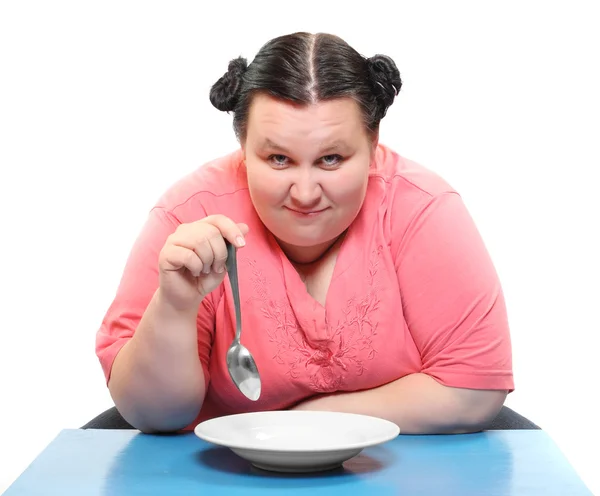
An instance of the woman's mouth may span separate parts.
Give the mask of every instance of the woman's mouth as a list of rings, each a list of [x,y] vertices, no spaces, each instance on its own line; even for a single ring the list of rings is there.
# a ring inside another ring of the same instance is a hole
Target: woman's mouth
[[[289,211],[295,216],[302,218],[313,218],[318,216],[330,208],[328,207],[320,209],[309,209],[305,210],[301,209],[297,209],[289,207],[284,207]]]

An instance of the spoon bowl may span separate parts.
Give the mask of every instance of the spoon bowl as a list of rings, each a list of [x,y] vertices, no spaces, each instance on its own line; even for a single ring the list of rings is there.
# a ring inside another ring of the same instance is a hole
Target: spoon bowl
[[[226,240],[228,255],[226,263],[227,272],[230,280],[233,295],[236,318],[236,332],[235,337],[227,352],[226,361],[229,373],[232,380],[238,389],[250,400],[255,401],[259,399],[261,392],[261,384],[259,372],[255,362],[251,354],[247,348],[241,344],[241,309],[237,268],[236,249],[231,243]]]
[[[234,341],[228,350],[227,355],[227,364],[230,375],[233,381],[241,392],[250,400],[255,401],[259,399],[261,391],[261,383],[257,367],[253,358],[248,349],[239,342]]]

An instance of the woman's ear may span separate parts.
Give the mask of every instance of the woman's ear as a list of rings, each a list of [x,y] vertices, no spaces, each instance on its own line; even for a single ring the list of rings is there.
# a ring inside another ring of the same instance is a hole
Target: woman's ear
[[[246,153],[247,151],[246,149],[246,145],[245,141],[241,142],[240,143],[240,144],[242,152],[242,161],[245,165],[246,161],[247,155]]]
[[[379,142],[379,131],[377,130],[370,135],[370,158],[369,169],[374,169],[375,167],[375,160],[377,149]]]
[[[371,141],[371,153],[373,157],[375,153],[379,143],[379,129],[372,134]]]

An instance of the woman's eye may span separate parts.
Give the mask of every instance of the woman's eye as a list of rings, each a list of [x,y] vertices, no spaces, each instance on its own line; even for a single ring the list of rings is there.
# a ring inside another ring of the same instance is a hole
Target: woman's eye
[[[329,155],[325,156],[321,159],[324,165],[328,167],[331,167],[336,166],[340,164],[343,158],[339,155],[335,154],[333,155]]]
[[[288,159],[285,155],[276,154],[274,155],[269,156],[269,162],[274,165],[278,167],[282,167],[286,165],[287,165],[287,161]]]

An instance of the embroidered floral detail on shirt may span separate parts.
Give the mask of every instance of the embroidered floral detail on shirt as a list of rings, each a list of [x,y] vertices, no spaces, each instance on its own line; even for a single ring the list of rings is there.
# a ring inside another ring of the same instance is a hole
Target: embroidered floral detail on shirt
[[[329,392],[340,390],[344,385],[347,378],[360,376],[366,371],[366,362],[373,360],[377,353],[373,343],[377,330],[376,311],[379,307],[377,276],[383,247],[380,246],[371,253],[365,284],[357,284],[357,289],[364,288],[362,294],[358,293],[348,300],[340,313],[343,317],[334,324],[326,322],[329,339],[310,343],[294,315],[287,296],[274,297],[269,290],[269,283],[255,260],[245,259],[241,260],[250,266],[252,273],[251,277],[254,294],[246,303],[257,302],[264,317],[273,322],[265,331],[273,347],[274,353],[272,357],[277,363],[288,367],[287,374],[295,380],[306,374],[303,369],[309,370],[309,387],[318,392]]]

